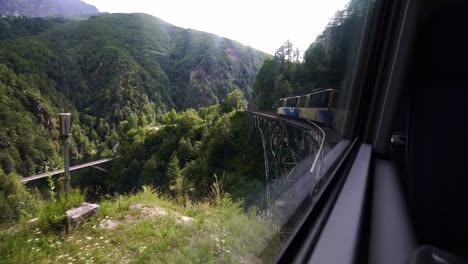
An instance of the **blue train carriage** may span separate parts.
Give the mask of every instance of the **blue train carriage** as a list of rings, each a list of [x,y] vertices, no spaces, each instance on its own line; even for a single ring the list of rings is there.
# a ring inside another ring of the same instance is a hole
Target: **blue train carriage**
[[[326,125],[331,125],[334,117],[334,103],[337,91],[334,89],[326,89],[324,90],[316,91],[305,95],[289,97],[280,99],[280,105],[277,112],[278,114],[296,118],[300,118],[322,123]]]

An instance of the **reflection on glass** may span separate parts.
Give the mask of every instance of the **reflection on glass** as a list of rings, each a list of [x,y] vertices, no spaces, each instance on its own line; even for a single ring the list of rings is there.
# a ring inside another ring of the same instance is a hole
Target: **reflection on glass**
[[[264,149],[266,192],[266,199],[263,206],[265,219],[278,228],[280,240],[274,240],[281,245],[289,236],[289,230],[295,227],[296,222],[301,216],[301,206],[309,205],[317,199],[323,187],[329,179],[324,176],[333,161],[326,155],[333,149],[343,149],[345,141],[339,142],[348,135],[350,122],[353,114],[352,103],[356,98],[351,98],[354,73],[366,17],[370,1],[362,0],[349,1],[344,9],[337,12],[323,31],[305,52],[303,61],[290,60],[291,54],[294,50],[290,42],[286,42],[276,53],[274,57],[265,61],[256,77],[253,87],[255,107],[263,111],[275,112],[274,116],[257,113],[250,114],[251,127],[258,133]],[[284,105],[272,105],[279,98],[287,103]]]

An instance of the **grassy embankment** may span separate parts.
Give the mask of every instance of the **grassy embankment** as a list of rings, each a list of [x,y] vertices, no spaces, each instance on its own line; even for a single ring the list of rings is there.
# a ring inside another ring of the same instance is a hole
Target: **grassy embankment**
[[[263,249],[278,239],[274,227],[259,219],[255,211],[244,212],[240,204],[233,202],[228,195],[221,195],[210,203],[189,204],[185,207],[159,195],[148,186],[142,191],[136,194],[121,196],[101,202],[99,215],[83,225],[68,233],[52,231],[42,224],[23,221],[18,224],[0,227],[0,263],[259,263],[271,261],[271,256]],[[270,246],[269,252],[277,251]]]

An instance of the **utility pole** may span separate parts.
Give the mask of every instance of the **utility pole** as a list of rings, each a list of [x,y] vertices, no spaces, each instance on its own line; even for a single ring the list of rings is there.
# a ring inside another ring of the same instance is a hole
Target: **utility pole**
[[[60,129],[60,138],[62,142],[64,159],[64,171],[65,191],[66,199],[68,200],[70,189],[70,174],[69,170],[70,164],[69,138],[71,135],[71,114],[69,113],[59,113],[59,117],[60,121],[59,125]]]

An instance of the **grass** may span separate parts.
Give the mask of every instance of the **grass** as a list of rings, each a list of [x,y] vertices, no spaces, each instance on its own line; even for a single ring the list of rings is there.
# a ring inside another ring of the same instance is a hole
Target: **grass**
[[[272,257],[262,254],[267,247],[271,248],[272,241],[276,241],[278,236],[273,226],[259,219],[254,209],[246,213],[241,208],[241,204],[233,202],[228,195],[218,199],[216,205],[208,203],[194,204],[183,207],[169,199],[160,196],[147,186],[142,192],[132,195],[115,197],[101,203],[99,216],[92,219],[68,234],[54,232],[43,228],[39,225],[25,222],[0,228],[0,263],[257,263],[270,262]],[[101,227],[104,222],[111,222],[118,225],[112,229]]]

